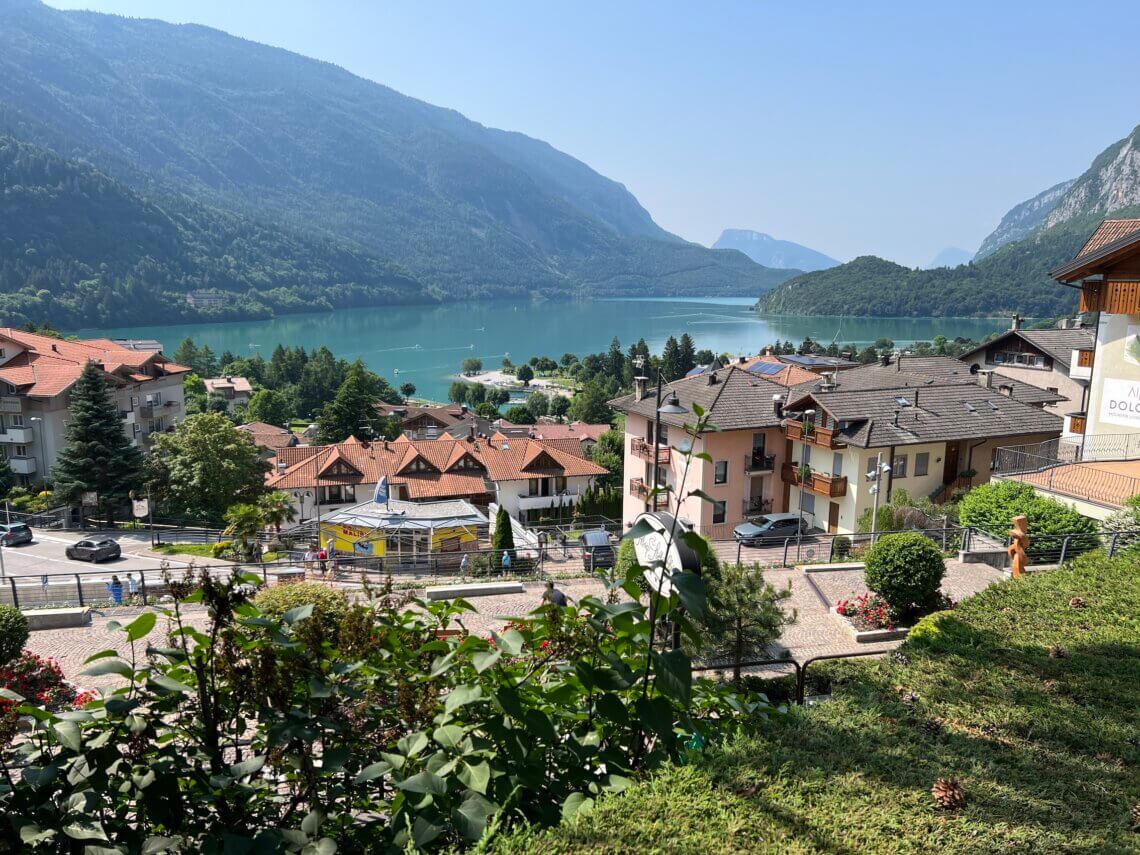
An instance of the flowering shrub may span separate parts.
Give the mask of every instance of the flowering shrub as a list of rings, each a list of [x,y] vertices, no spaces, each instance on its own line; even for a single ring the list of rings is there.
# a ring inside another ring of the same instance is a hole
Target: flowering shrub
[[[53,712],[59,712],[73,707],[77,708],[95,697],[90,693],[77,694],[75,688],[65,681],[63,673],[56,661],[44,658],[25,650],[13,660],[0,667],[0,689],[13,693]],[[15,735],[19,716],[18,703],[7,697],[0,697],[0,746],[6,745]]]
[[[853,599],[844,599],[839,601],[836,608],[837,612],[851,621],[857,629],[864,630],[879,629],[894,630],[894,625],[889,604],[879,595],[870,592],[866,592]]]

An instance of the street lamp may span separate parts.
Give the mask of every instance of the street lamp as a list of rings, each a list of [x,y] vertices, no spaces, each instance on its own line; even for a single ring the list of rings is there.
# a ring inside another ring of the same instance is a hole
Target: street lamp
[[[883,473],[889,473],[891,469],[890,465],[882,462],[882,452],[878,452],[875,467],[870,471],[866,473],[866,478],[868,482],[874,482],[873,486],[869,490],[874,497],[871,536],[872,546],[875,542],[877,531],[877,512],[879,504],[880,484]]]

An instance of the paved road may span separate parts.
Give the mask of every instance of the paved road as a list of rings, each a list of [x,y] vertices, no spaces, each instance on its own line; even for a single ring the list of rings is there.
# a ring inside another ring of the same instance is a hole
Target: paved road
[[[70,560],[64,555],[67,546],[98,533],[63,532],[34,530],[34,543],[2,548],[2,554],[5,574],[9,576],[35,576],[94,571],[106,571],[107,575],[124,573],[130,571],[156,571],[163,559],[142,553],[150,551],[150,540],[148,534],[116,532],[114,537],[120,544],[123,554],[121,558],[93,565],[89,562]],[[176,566],[185,563],[180,556],[172,556],[170,562]]]

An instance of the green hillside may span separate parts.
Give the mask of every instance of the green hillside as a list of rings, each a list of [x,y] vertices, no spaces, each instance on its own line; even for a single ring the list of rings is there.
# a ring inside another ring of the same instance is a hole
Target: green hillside
[[[758,266],[741,254],[715,251],[685,242],[661,229],[627,189],[541,141],[476,124],[456,112],[420,102],[332,65],[200,27],[52,9],[34,0],[0,0],[0,131],[70,159],[82,159],[152,202],[175,198],[310,247],[325,243],[404,269],[437,298],[602,294],[759,294],[795,274]],[[347,281],[357,276],[331,258],[326,266]],[[113,275],[104,287],[121,287]],[[256,278],[255,269],[238,274]]]

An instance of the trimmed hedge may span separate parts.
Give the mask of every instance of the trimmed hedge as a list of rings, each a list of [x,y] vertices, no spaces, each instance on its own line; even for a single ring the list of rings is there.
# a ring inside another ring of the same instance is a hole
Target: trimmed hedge
[[[939,549],[930,539],[917,531],[882,536],[869,550],[865,562],[865,579],[869,588],[882,596],[897,614],[903,614],[932,609],[938,601],[940,588],[945,571],[944,559]]]
[[[29,636],[29,626],[26,616],[17,608],[7,605],[0,605],[0,665],[10,662],[19,657]]]
[[[254,597],[253,604],[264,614],[278,619],[291,609],[305,605],[313,604],[312,616],[305,622],[305,630],[297,632],[308,640],[316,642],[326,639],[335,644],[342,623],[350,608],[348,600],[342,592],[317,582],[297,582],[263,589]]]
[[[978,528],[996,537],[1006,537],[1013,517],[1023,514],[1028,519],[1030,537],[1048,535],[1084,533],[1093,533],[1098,529],[1094,521],[1081,515],[1071,506],[1054,499],[1038,495],[1030,485],[1017,482],[996,481],[975,487],[964,496],[959,505],[959,517],[962,525]]]

